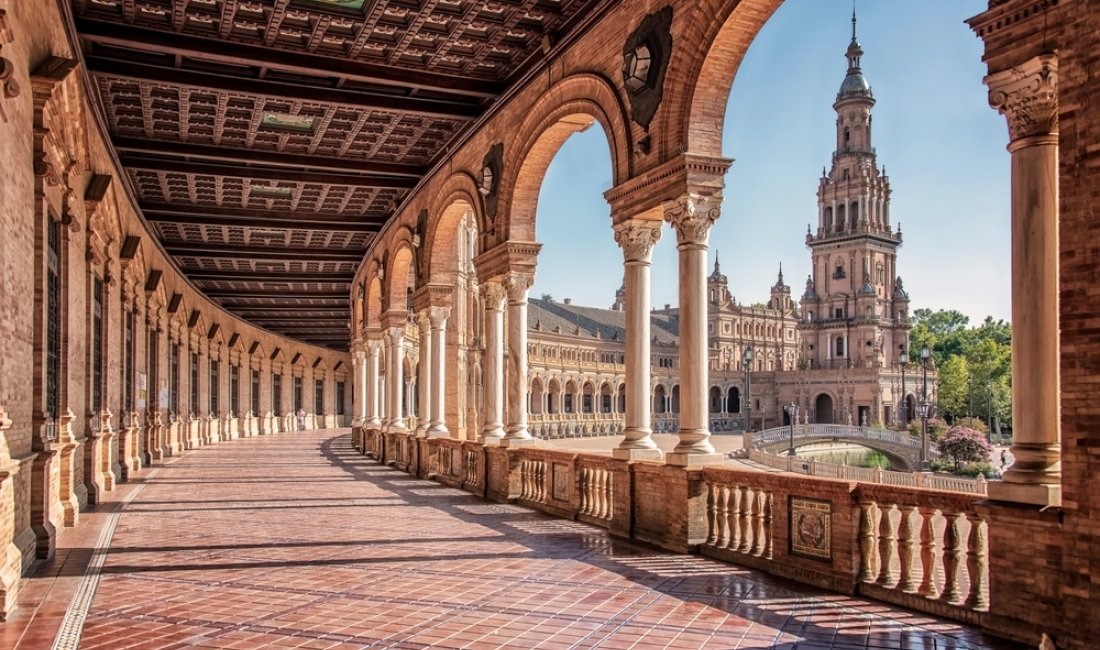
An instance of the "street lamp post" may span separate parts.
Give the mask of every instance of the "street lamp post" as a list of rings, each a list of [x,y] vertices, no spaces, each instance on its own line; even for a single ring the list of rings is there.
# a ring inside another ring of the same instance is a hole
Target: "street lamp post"
[[[899,346],[900,349],[898,362],[901,368],[901,377],[902,381],[901,388],[901,397],[899,410],[901,414],[902,426],[907,428],[909,422],[906,395],[906,377],[905,372],[909,361],[908,356],[908,351],[904,343]]]
[[[927,371],[928,362],[931,357],[931,350],[927,345],[923,345],[920,352],[923,377],[922,399],[919,407],[919,414],[922,420],[922,433],[920,455],[920,471],[925,472],[931,471],[927,456],[928,420],[931,414],[932,406],[929,402],[928,398]]]
[[[790,440],[788,454],[790,456],[795,456],[796,454],[794,444],[794,428],[798,413],[798,406],[793,400],[787,407],[787,411],[789,419],[790,429]]]
[[[743,357],[743,366],[745,374],[745,401],[746,405],[745,428],[746,432],[751,430],[752,425],[751,376],[750,374],[753,357],[753,348],[750,346],[744,350]]]

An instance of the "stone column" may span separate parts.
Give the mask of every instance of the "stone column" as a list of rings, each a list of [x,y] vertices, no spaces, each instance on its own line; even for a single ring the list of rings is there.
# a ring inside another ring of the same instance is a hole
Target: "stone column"
[[[379,367],[380,353],[383,342],[379,339],[367,339],[366,376],[365,380],[366,404],[364,428],[377,429],[381,428],[381,423],[379,405],[380,386]]]
[[[445,361],[446,347],[446,322],[450,313],[450,309],[446,307],[430,307],[429,314],[431,323],[431,367],[430,380],[432,384],[430,394],[431,403],[430,412],[430,423],[427,433],[429,437],[448,437],[449,431],[445,422],[445,405],[446,383]]]
[[[353,407],[354,413],[353,426],[360,427],[366,426],[368,414],[368,394],[369,396],[367,361],[368,353],[365,348],[365,344],[361,342],[354,355],[354,363],[355,361],[353,388]]]
[[[650,390],[651,378],[650,276],[652,251],[660,237],[662,222],[649,220],[627,220],[614,227],[616,242],[623,248],[625,269],[625,351],[626,395],[624,439],[613,453],[614,458],[629,459],[659,459],[663,455],[652,439]],[[615,410],[619,409],[616,389]]]
[[[417,388],[418,396],[416,413],[417,417],[416,435],[422,437],[426,436],[430,425],[430,420],[429,416],[433,385],[432,370],[432,350],[431,329],[432,323],[427,309],[419,311],[417,320],[419,339],[418,369]]]
[[[389,366],[386,379],[389,390],[389,416],[386,428],[388,432],[403,433],[407,430],[403,407],[403,393],[405,386],[403,371],[404,343],[405,327],[400,325],[389,327],[387,331],[389,338],[390,345],[388,357]]]
[[[502,283],[498,280],[485,282],[481,287],[485,312],[485,351],[483,364],[485,399],[484,427],[481,436],[484,443],[498,442],[504,437],[503,416],[503,328],[504,322],[503,304],[505,293]]]
[[[532,440],[528,427],[528,399],[529,387],[527,377],[527,293],[533,282],[533,277],[530,273],[513,272],[508,274],[505,283],[508,298],[507,309],[508,387],[508,413],[505,439],[500,443],[505,446],[525,443]]]
[[[1003,481],[989,484],[990,499],[1041,505],[1061,505],[1059,370],[1058,237],[1058,60],[1055,54],[1044,54],[1031,59],[1021,66],[986,76],[990,104],[1007,118],[1010,133],[1011,185],[1013,379],[1013,441],[1011,452],[1016,462],[1003,474]]]
[[[677,231],[679,266],[679,304],[680,326],[679,346],[680,362],[680,425],[678,446],[665,458],[668,464],[690,466],[718,462],[721,458],[709,441],[708,392],[708,350],[706,272],[709,230],[719,215],[720,197],[690,194],[666,206],[665,217]]]

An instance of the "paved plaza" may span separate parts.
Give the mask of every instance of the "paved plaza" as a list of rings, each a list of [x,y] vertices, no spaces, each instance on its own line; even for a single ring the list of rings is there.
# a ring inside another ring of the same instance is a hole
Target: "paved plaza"
[[[16,649],[290,648],[341,649],[386,647],[401,648],[1011,648],[967,627],[856,598],[822,592],[700,557],[674,555],[610,537],[602,530],[514,506],[486,503],[471,495],[383,467],[351,450],[346,429],[242,439],[194,451],[147,471],[62,535],[57,556],[29,579],[14,617],[0,625],[0,647]]]

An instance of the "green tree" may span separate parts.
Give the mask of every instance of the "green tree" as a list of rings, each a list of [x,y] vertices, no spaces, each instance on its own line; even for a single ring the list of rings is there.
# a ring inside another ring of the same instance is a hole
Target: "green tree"
[[[970,400],[970,387],[971,375],[967,356],[962,355],[949,356],[943,363],[939,365],[936,377],[937,385],[937,404],[941,416],[952,420],[962,415],[967,414]]]

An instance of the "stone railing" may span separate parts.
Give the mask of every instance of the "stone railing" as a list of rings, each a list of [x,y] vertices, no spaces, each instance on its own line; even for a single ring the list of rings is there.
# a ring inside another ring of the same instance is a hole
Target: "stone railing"
[[[883,451],[902,459],[911,467],[916,465],[920,458],[921,441],[906,432],[879,428],[832,424],[796,424],[792,427],[788,426],[777,427],[745,434],[744,449],[788,448],[792,440],[796,445],[819,441],[847,441]],[[938,457],[938,452],[929,445],[928,458],[933,459]]]
[[[974,506],[979,500],[972,496],[934,491],[920,491],[892,486],[861,484],[857,493],[860,515],[859,542],[860,572],[859,593],[915,609],[974,623],[981,623],[981,614],[989,609],[989,555],[987,526]]]
[[[922,472],[901,472],[826,463],[818,461],[785,455],[774,454],[751,448],[748,453],[749,460],[774,469],[809,475],[870,483],[956,492],[986,496],[988,489],[988,482],[982,475],[975,479]]]
[[[528,415],[528,425],[532,436],[543,439],[585,437],[621,434],[625,424],[625,415],[616,413],[541,413]]]
[[[707,537],[701,548],[704,554],[837,591],[854,592],[922,611],[978,624],[988,607],[988,548],[986,528],[975,507],[981,497],[956,493],[719,468],[703,469],[707,500]]]

